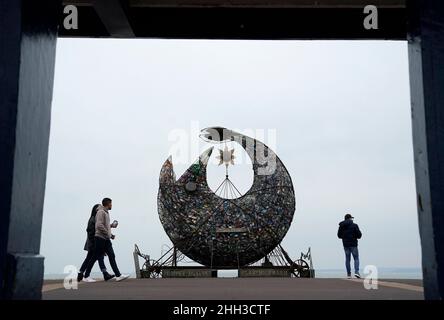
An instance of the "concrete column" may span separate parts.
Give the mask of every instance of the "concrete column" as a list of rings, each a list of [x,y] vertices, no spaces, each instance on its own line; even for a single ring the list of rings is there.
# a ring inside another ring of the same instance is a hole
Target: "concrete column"
[[[40,1],[30,0],[0,0],[0,186],[0,273],[1,295],[4,299],[40,299],[43,276],[43,257],[39,255],[42,217],[46,177],[55,58],[58,19],[62,12],[61,2],[57,0]]]
[[[444,295],[444,1],[434,0],[413,0],[408,2],[409,31],[408,35],[411,97],[413,129],[414,156],[415,166],[419,225],[422,248],[422,258],[425,295],[425,299],[443,299]]]

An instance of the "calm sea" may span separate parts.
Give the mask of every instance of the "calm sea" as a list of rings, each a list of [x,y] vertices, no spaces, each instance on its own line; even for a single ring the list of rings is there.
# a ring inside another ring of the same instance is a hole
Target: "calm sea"
[[[419,268],[378,268],[378,278],[383,279],[422,279],[422,270]],[[339,269],[315,269],[316,274],[316,278],[345,278],[345,270]],[[222,270],[218,272],[218,277],[237,277],[237,270]],[[68,275],[60,274],[45,274],[44,278],[47,280],[62,279]],[[100,278],[103,276],[99,273],[94,273],[91,275],[95,278]],[[130,276],[135,277],[134,273]],[[361,273],[362,277],[366,274]]]

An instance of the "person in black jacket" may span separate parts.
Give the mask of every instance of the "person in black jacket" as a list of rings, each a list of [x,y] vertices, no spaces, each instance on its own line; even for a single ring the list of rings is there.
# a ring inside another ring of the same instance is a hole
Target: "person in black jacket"
[[[77,279],[79,282],[83,280],[87,282],[95,282],[95,280],[88,278],[83,279],[84,273],[88,265],[89,260],[91,259],[94,253],[95,243],[95,220],[97,211],[99,204],[93,206],[90,218],[89,219],[86,231],[87,231],[87,239],[85,243],[84,250],[88,252],[88,253],[78,273]],[[102,255],[98,260],[99,266],[103,274],[105,282],[115,277],[115,275],[110,275],[107,271],[106,267],[104,263],[104,258]]]
[[[359,271],[359,262],[358,241],[362,236],[361,232],[358,225],[353,222],[354,216],[353,218],[350,214],[346,214],[343,221],[339,223],[339,228],[337,234],[338,238],[342,239],[344,249],[346,258],[346,263],[347,277],[351,279],[351,267],[350,265],[351,255],[353,255],[354,261],[354,276],[357,278],[361,278]]]

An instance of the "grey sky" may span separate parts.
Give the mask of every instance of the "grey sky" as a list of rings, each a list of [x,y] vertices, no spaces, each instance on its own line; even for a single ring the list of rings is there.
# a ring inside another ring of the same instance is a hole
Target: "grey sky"
[[[58,43],[48,172],[41,251],[45,258],[45,273],[62,273],[65,265],[80,265],[84,257],[85,230],[91,207],[106,195],[114,199],[110,218],[119,220],[114,246],[121,271],[133,272],[132,249],[136,242],[144,253],[159,257],[162,243],[170,243],[158,219],[156,202],[159,171],[175,142],[168,138],[173,130],[188,132],[190,144],[199,139],[190,132],[191,127],[223,126],[234,129],[276,130],[275,150],[291,174],[296,192],[297,207],[292,225],[282,244],[295,259],[311,245],[316,268],[343,268],[343,250],[336,234],[338,223],[346,212],[352,213],[363,232],[360,248],[362,266],[372,264],[381,267],[419,267],[421,258],[416,212],[406,42],[287,41],[250,41],[100,40],[59,39]],[[253,176],[248,163],[235,165],[232,170],[233,181],[245,192]],[[199,150],[189,149],[189,163],[178,163],[173,155],[176,175],[180,175],[199,155]],[[213,187],[223,179],[222,168],[213,163],[209,169],[209,185]],[[200,151],[209,146],[200,140]]]

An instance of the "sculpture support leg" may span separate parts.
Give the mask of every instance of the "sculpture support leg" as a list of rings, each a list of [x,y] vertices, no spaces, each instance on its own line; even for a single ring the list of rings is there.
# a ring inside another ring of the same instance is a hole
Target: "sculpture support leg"
[[[39,255],[42,217],[45,188],[50,126],[51,105],[53,84],[58,20],[62,10],[60,0],[41,1],[29,0],[0,0],[0,162],[0,281],[2,298],[11,299],[40,299],[43,274],[43,257]]]

